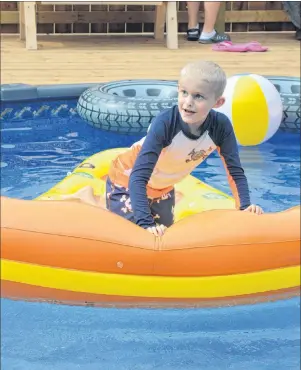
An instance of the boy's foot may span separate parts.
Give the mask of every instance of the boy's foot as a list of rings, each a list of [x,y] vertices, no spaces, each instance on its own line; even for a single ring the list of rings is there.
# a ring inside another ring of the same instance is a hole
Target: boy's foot
[[[190,41],[198,41],[198,40],[200,36],[200,29],[198,28],[192,28],[187,30],[187,40]]]
[[[218,43],[226,41],[230,41],[231,40],[229,35],[225,34],[224,33],[220,34],[216,32],[213,37],[207,38],[202,38],[202,35],[199,39],[199,43],[206,44]]]
[[[298,29],[296,32],[295,37],[297,40],[301,41],[301,29]]]
[[[94,206],[106,209],[105,202],[103,201],[105,200],[100,197],[94,195],[94,191],[92,187],[88,185],[84,187],[76,192],[72,194],[65,195],[61,195],[60,199],[63,200],[78,200],[84,203]]]

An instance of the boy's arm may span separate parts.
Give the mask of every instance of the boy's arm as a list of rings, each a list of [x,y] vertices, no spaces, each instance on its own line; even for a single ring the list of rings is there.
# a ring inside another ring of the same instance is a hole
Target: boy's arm
[[[146,186],[151,176],[160,154],[166,142],[166,134],[167,136],[166,124],[159,115],[153,122],[147,134],[132,170],[129,181],[129,192],[133,211],[136,224],[146,229],[146,228],[156,226],[150,208],[147,197]]]
[[[235,200],[236,208],[242,210],[246,209],[250,204],[250,197],[248,183],[241,164],[239,156],[238,147],[234,131],[231,123],[227,117],[223,115],[223,122],[219,122],[224,128],[221,140],[220,145],[217,149],[220,155],[225,167],[230,187]]]

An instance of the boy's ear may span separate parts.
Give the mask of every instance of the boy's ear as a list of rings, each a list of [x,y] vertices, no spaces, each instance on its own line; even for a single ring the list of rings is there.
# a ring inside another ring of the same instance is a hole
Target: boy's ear
[[[222,106],[225,102],[225,98],[224,97],[220,97],[216,102],[213,108],[218,108]]]

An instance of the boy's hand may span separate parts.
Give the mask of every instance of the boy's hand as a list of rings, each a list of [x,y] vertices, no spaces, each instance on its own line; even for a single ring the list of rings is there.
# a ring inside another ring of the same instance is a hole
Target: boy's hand
[[[245,211],[257,214],[258,215],[263,214],[264,212],[262,208],[261,207],[257,205],[252,204],[243,211]]]
[[[166,229],[166,225],[165,227],[162,223],[161,225],[159,225],[152,227],[147,228],[146,230],[158,237],[158,236],[162,236],[164,233]]]

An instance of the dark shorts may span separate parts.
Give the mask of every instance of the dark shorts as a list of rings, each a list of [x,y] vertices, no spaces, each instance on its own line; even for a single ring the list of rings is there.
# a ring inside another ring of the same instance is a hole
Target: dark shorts
[[[134,217],[133,210],[132,212],[131,202],[129,194],[129,190],[124,187],[113,184],[108,177],[107,179],[106,186],[106,206],[108,210],[121,216],[134,223],[136,223]],[[154,221],[158,224],[162,224],[168,227],[172,225],[174,221],[175,191],[173,190],[159,198],[153,199],[148,199],[151,211]]]

